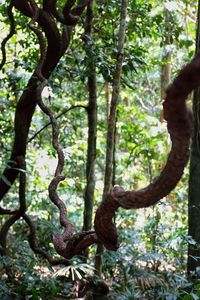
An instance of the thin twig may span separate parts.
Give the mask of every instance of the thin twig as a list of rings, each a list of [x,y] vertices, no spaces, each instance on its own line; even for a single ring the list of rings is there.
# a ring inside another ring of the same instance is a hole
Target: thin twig
[[[74,105],[76,106],[72,106],[68,108],[67,108],[62,112],[56,116],[55,117],[56,120],[63,116],[64,115],[68,112],[73,109],[79,108],[83,108],[87,110],[87,106],[81,105]],[[28,141],[28,143],[29,143],[34,140],[37,136],[49,126],[51,125],[51,122],[49,122],[46,124],[31,137]]]

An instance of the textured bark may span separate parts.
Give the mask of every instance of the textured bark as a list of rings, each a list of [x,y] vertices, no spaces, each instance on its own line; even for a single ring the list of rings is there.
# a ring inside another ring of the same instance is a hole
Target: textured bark
[[[167,126],[170,136],[172,142],[172,146],[166,164],[159,177],[155,178],[153,182],[145,188],[138,191],[124,191],[123,188],[115,187],[112,192],[108,194],[97,211],[95,219],[95,231],[100,241],[110,250],[116,250],[118,246],[117,232],[115,226],[112,221],[114,214],[118,207],[122,207],[126,209],[147,207],[156,203],[161,199],[170,193],[180,179],[182,175],[189,158],[189,150],[192,127],[192,112],[186,105],[186,100],[191,91],[200,85],[200,53],[186,66],[185,66],[166,92],[166,97],[163,105],[164,113],[164,117],[167,122]]]
[[[110,107],[110,86],[108,82],[105,82],[105,91],[106,107],[106,123],[108,124],[109,115]]]
[[[200,220],[199,216],[200,208],[200,126],[199,122],[200,118],[200,89],[198,88],[194,94],[193,102],[194,124],[194,129],[193,133],[191,154],[190,163],[189,189],[188,214],[188,218],[189,234],[196,243],[196,245],[189,244],[188,249],[188,259],[187,270],[189,276],[193,272],[197,271],[200,266],[200,251],[199,247],[200,241]],[[197,29],[196,40],[196,52],[200,50],[200,1],[198,4]]]
[[[90,59],[90,64],[88,70],[88,90],[89,94],[88,109],[87,108],[88,116],[88,139],[87,143],[88,147],[87,152],[86,178],[87,179],[84,198],[84,214],[83,231],[91,230],[92,224],[93,205],[94,201],[95,179],[95,171],[96,149],[96,145],[97,123],[97,102],[96,79],[96,64],[94,55],[93,50],[93,44],[91,43],[92,35],[92,25],[94,16],[93,9],[94,1],[90,0],[87,9],[87,15],[85,33],[85,48],[86,54],[88,59]]]

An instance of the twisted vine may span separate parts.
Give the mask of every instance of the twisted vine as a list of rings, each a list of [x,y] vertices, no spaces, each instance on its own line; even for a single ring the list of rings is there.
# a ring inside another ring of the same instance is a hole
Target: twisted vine
[[[168,87],[163,105],[164,117],[167,122],[167,127],[172,143],[171,149],[165,166],[160,175],[148,186],[138,191],[126,191],[121,187],[115,186],[105,199],[97,210],[95,218],[95,230],[99,239],[107,249],[116,250],[119,245],[116,226],[112,221],[112,219],[119,206],[125,209],[135,209],[147,207],[155,204],[164,197],[176,186],[182,175],[189,158],[189,149],[192,130],[192,111],[187,107],[186,102],[187,96],[196,88],[200,85],[200,53],[198,53],[196,57],[180,71],[179,75],[174,80],[172,84]]]
[[[65,24],[61,35],[52,17],[51,13],[41,9],[34,0],[23,1],[17,0],[11,0],[8,10],[8,14],[11,22],[11,29],[9,35],[2,41],[1,48],[3,56],[1,67],[5,64],[6,58],[5,46],[7,42],[14,33],[14,18],[12,12],[13,6],[21,11],[25,15],[32,18],[28,25],[30,29],[34,32],[38,39],[40,48],[40,55],[38,63],[28,85],[28,89],[23,94],[17,106],[15,120],[15,129],[17,133],[23,131],[23,137],[19,146],[17,138],[15,140],[12,157],[15,162],[4,172],[12,184],[19,172],[19,168],[25,160],[26,141],[31,120],[36,104],[40,106],[41,110],[49,116],[52,125],[53,139],[52,143],[58,155],[58,162],[54,177],[49,186],[49,195],[52,202],[59,208],[60,214],[60,223],[64,228],[63,234],[57,233],[53,233],[53,240],[58,253],[67,258],[79,253],[88,246],[88,236],[94,236],[93,241],[97,241],[96,235],[92,232],[86,233],[81,233],[73,236],[73,225],[67,220],[66,207],[64,203],[59,197],[57,193],[57,188],[60,181],[64,180],[62,173],[64,162],[64,155],[61,147],[58,141],[58,129],[56,119],[51,111],[43,102],[41,97],[42,91],[47,84],[49,76],[60,58],[66,50],[69,44],[71,29],[70,18],[74,18],[77,22],[86,5],[89,0],[80,0],[78,4],[73,10],[73,14],[71,13],[72,7],[75,1],[67,1],[63,8],[65,16]],[[12,211],[4,208],[0,208],[0,213],[11,215],[2,227],[0,234],[0,244],[2,247],[2,254],[6,254],[6,237],[9,229],[21,216],[29,227],[30,232],[29,237],[29,242],[30,246],[35,253],[39,254],[48,260],[51,264],[64,263],[69,263],[67,259],[55,260],[37,246],[36,241],[36,233],[34,225],[30,217],[26,214],[25,185],[24,179],[25,174],[20,172],[19,199],[21,209]],[[2,191],[0,188],[1,197],[5,194],[8,188],[2,181],[3,186]],[[25,99],[31,103],[30,108],[26,102],[25,111],[23,111]],[[46,39],[43,35],[42,31],[36,26],[37,22],[45,33]],[[21,155],[16,156],[16,152],[21,152]],[[57,2],[55,1],[42,1],[45,2]],[[65,251],[66,245],[68,250]],[[23,125],[25,129],[20,126]]]
[[[48,188],[50,200],[58,207],[60,214],[60,224],[65,230],[61,233],[57,232],[52,234],[53,243],[57,253],[64,257],[68,259],[75,255],[80,253],[91,244],[91,240],[93,243],[97,242],[97,238],[94,232],[83,232],[73,235],[73,226],[67,217],[67,209],[65,203],[62,201],[57,192],[57,188],[60,182],[66,178],[62,174],[63,169],[64,165],[64,153],[62,148],[59,142],[59,130],[57,124],[56,118],[51,110],[46,106],[42,100],[41,93],[44,87],[48,82],[44,76],[42,72],[42,68],[45,60],[46,52],[46,45],[45,40],[41,31],[37,27],[36,29],[35,23],[39,15],[37,6],[31,1],[30,2],[34,11],[34,15],[29,25],[31,29],[36,35],[38,39],[40,47],[40,57],[35,73],[38,78],[39,82],[37,89],[37,101],[40,108],[45,114],[49,117],[52,128],[52,144],[57,153],[58,159],[57,166],[55,172],[54,177],[51,181]]]

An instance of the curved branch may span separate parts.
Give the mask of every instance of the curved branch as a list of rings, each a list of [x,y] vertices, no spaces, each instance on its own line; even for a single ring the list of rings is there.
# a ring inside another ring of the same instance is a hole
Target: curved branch
[[[56,120],[63,116],[64,115],[71,110],[77,108],[83,108],[87,110],[87,106],[81,105],[74,105],[76,106],[72,106],[68,108],[67,108],[62,112],[55,117],[56,119]],[[29,143],[34,140],[37,136],[49,126],[51,125],[51,122],[48,122],[48,123],[41,128],[41,129],[36,132],[35,133],[28,141],[28,143]]]
[[[1,206],[0,209],[0,215],[12,215],[16,214],[17,210],[12,211],[12,210],[2,208]]]
[[[66,4],[64,5],[63,12],[64,21],[66,25],[74,25],[78,22],[79,18],[79,16],[77,15],[72,14],[72,7],[76,1],[77,0],[67,0]]]
[[[74,235],[73,234],[73,226],[70,222],[67,217],[67,210],[64,202],[60,198],[57,192],[57,188],[60,182],[66,178],[61,174],[64,166],[64,154],[61,146],[58,140],[59,133],[57,124],[56,119],[53,114],[51,110],[42,102],[42,98],[38,103],[41,109],[45,114],[49,116],[52,127],[52,142],[53,146],[57,153],[58,157],[58,161],[54,177],[51,181],[48,188],[49,192],[49,196],[52,202],[58,207],[60,214],[60,224],[64,229],[63,233],[56,232],[52,235],[54,247],[58,254],[59,254],[65,258],[68,259],[72,258],[73,256],[81,253],[81,251],[85,249],[90,245],[98,241],[96,234],[92,232],[86,232]]]
[[[61,146],[58,140],[59,132],[56,120],[52,112],[42,101],[42,98],[38,103],[41,109],[45,114],[49,116],[52,127],[52,142],[53,146],[57,153],[58,157],[58,161],[54,177],[51,181],[48,188],[49,192],[49,196],[52,202],[58,207],[60,214],[60,224],[64,229],[63,233],[56,232],[52,235],[54,247],[58,254],[59,254],[65,258],[68,259],[72,258],[73,256],[81,253],[81,251],[85,249],[90,245],[98,241],[96,234],[92,232],[86,232],[74,235],[73,234],[73,226],[70,222],[67,217],[67,210],[64,202],[60,198],[57,192],[57,188],[60,182],[66,178],[61,174],[64,166],[64,154]]]
[[[72,9],[71,13],[76,16],[81,16],[85,8],[89,2],[89,0],[79,0],[78,5],[74,8]]]
[[[143,208],[155,204],[164,197],[176,186],[182,175],[189,158],[189,149],[192,130],[192,114],[190,109],[186,105],[187,96],[196,88],[200,85],[200,52],[198,54],[189,64],[185,66],[177,77],[169,87],[166,92],[166,97],[163,105],[164,113],[164,117],[167,122],[167,126],[170,136],[172,142],[172,146],[166,164],[159,177],[155,178],[153,182],[145,188],[138,191],[124,191],[123,188],[115,187],[106,197],[98,209],[95,218],[95,230],[100,241],[110,250],[116,250],[118,247],[117,231],[112,219],[119,206],[126,209],[136,208]]]
[[[0,233],[0,254],[2,255],[6,255],[7,253],[7,248],[6,250],[7,242],[7,238],[8,232],[10,228],[21,216],[21,215],[18,210],[18,212],[17,213],[13,215],[6,221],[5,222],[2,227]]]
[[[31,7],[29,1],[25,0],[13,0],[13,3],[16,9],[17,9],[24,15],[32,18],[33,14],[32,8]]]
[[[10,212],[9,214],[14,214],[7,220],[6,220],[1,229],[0,234],[0,239],[1,251],[0,251],[2,255],[6,255],[7,249],[6,250],[7,238],[8,232],[11,226],[21,217],[25,214],[26,208],[25,188],[26,184],[26,166],[25,162],[24,157],[20,156],[21,157],[17,157],[16,159],[21,170],[20,172],[19,183],[19,200],[20,206],[18,210],[14,212]]]
[[[15,22],[12,10],[14,5],[12,0],[11,1],[7,9],[7,13],[10,21],[10,30],[9,34],[5,37],[1,44],[2,60],[0,64],[0,71],[4,65],[6,61],[6,49],[5,51],[6,44],[9,40],[15,33]]]
[[[23,217],[24,220],[27,224],[29,228],[29,234],[28,239],[30,247],[35,254],[37,254],[41,256],[45,259],[52,265],[56,265],[61,264],[66,265],[70,265],[70,263],[68,260],[64,259],[54,259],[47,253],[43,250],[39,248],[38,247],[36,241],[36,232],[35,227],[33,222],[29,216],[25,214]]]
[[[63,235],[66,233],[53,233],[53,241],[56,252],[62,256],[67,259],[70,259],[76,255],[80,255],[83,251],[93,244],[98,243],[99,243],[99,241],[95,232],[89,231],[87,232],[82,232],[74,235],[72,236]]]
[[[77,0],[68,0],[64,6],[62,13],[61,13],[57,10],[56,3],[57,5],[57,0],[43,0],[43,8],[54,16],[56,20],[68,26],[71,26],[76,24],[79,19],[79,16],[75,16],[71,14],[71,11],[72,7],[76,1]]]

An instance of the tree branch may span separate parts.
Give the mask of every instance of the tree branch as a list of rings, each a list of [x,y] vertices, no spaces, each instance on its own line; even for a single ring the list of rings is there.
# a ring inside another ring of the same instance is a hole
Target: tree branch
[[[13,1],[11,0],[11,1],[7,9],[7,13],[10,21],[10,31],[8,35],[4,38],[1,44],[2,60],[0,64],[0,71],[5,64],[6,60],[6,49],[5,51],[6,44],[11,38],[15,33],[15,22],[12,10],[13,8]]]
[[[62,112],[55,117],[56,119],[56,120],[63,116],[64,115],[71,110],[77,108],[83,108],[87,110],[87,106],[79,105],[74,105],[76,106],[72,106],[68,108],[67,108]],[[51,125],[51,122],[49,122],[45,125],[32,136],[28,141],[28,143],[29,143],[34,140],[37,136],[49,126]]]
[[[45,259],[52,265],[56,265],[61,264],[66,265],[70,265],[70,264],[69,260],[63,259],[54,259],[47,253],[43,250],[39,248],[38,247],[36,241],[36,232],[34,224],[30,217],[26,214],[23,217],[24,221],[26,222],[28,226],[30,231],[29,234],[28,239],[30,247],[34,253],[39,255]]]
[[[7,238],[8,232],[11,226],[19,219],[23,216],[26,210],[26,200],[25,195],[26,175],[26,166],[25,162],[24,157],[20,156],[21,157],[17,157],[16,159],[21,170],[20,172],[19,183],[19,201],[20,205],[19,210],[18,210],[14,212],[9,212],[9,214],[14,214],[7,220],[6,220],[1,229],[0,234],[0,241],[1,249],[0,251],[2,255],[6,255],[7,251],[6,245],[7,243]]]

